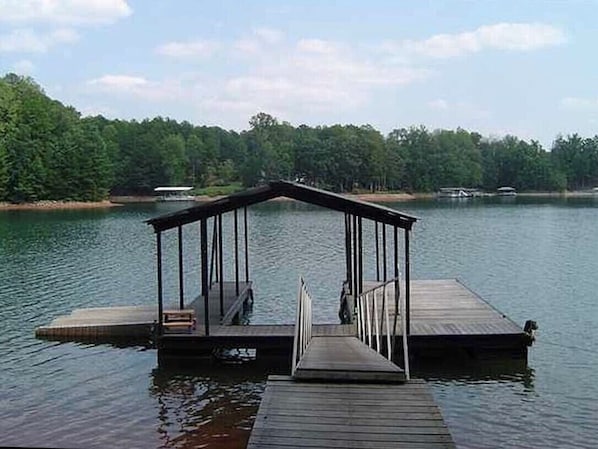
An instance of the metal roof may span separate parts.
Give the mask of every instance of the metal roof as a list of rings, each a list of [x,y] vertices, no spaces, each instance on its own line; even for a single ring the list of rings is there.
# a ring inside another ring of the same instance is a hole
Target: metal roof
[[[417,218],[400,212],[391,208],[351,198],[338,194],[297,183],[286,181],[273,181],[264,185],[235,193],[225,197],[154,218],[145,222],[153,226],[155,231],[159,232],[215,216],[281,196],[320,206],[341,212],[347,213],[405,229],[410,229]]]

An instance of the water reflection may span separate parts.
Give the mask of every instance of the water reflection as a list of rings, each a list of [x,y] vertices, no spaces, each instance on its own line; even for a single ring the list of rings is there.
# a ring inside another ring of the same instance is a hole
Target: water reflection
[[[268,368],[253,364],[244,364],[238,366],[211,364],[201,367],[191,368],[157,368],[152,371],[152,381],[150,387],[150,396],[156,400],[158,409],[157,432],[164,448],[245,448],[265,385]]]

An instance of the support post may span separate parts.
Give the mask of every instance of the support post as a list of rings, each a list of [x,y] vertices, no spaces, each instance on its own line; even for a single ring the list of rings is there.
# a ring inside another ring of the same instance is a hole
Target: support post
[[[235,267],[235,287],[236,295],[238,298],[239,292],[239,262],[238,239],[238,209],[234,209],[234,248],[235,254],[234,261]]]
[[[359,236],[358,234],[359,254],[359,284],[358,286],[360,295],[363,291],[363,243],[362,220],[361,215],[358,219],[358,230]]]
[[[180,310],[184,309],[184,278],[183,271],[184,273],[183,260],[183,245],[182,230],[182,226],[178,225],[178,249],[179,279],[179,304]]]
[[[351,238],[351,216],[347,213],[345,213],[345,245],[346,267],[346,280],[350,288],[352,288],[352,264],[351,255],[352,251]]]
[[[201,259],[201,276],[202,292],[204,299],[204,310],[205,316],[204,320],[205,326],[205,335],[209,337],[209,296],[208,273],[208,259],[207,236],[207,218],[202,218],[200,222],[200,237]]]
[[[221,319],[224,315],[224,282],[223,259],[223,246],[222,223],[222,216],[220,213],[217,217],[218,225],[218,249],[219,255],[218,259],[220,276],[219,281],[219,291],[220,313]]]
[[[376,279],[379,283],[380,279],[380,267],[379,258],[380,260],[379,253],[379,225],[378,221],[375,221],[375,244],[376,266]]]
[[[384,222],[382,225],[382,238],[383,256],[382,254],[383,260],[383,279],[385,283],[387,280],[387,262],[386,241],[386,225]]]
[[[248,241],[248,228],[247,207],[244,207],[244,241],[245,263],[245,282],[248,283],[249,281],[249,264]]]
[[[212,242],[210,254],[211,254],[210,258],[210,262],[209,283],[210,287],[213,285],[214,277],[213,275],[215,270],[216,275],[215,278],[217,282],[219,277],[218,271],[217,254],[217,228],[216,217],[214,217],[213,222],[213,229]]]
[[[406,321],[406,335],[410,335],[410,247],[409,230],[405,229],[404,234],[405,232],[405,249],[404,247],[405,255],[405,299]]]
[[[358,250],[357,237],[358,233],[357,228],[357,216],[353,215],[353,221],[352,225],[353,233],[353,280],[352,293],[355,300],[357,300],[358,294]]]
[[[162,253],[161,236],[161,232],[157,232],[156,236],[157,250],[157,272],[158,294],[158,322],[157,335],[162,335],[163,329],[163,290],[162,267]]]

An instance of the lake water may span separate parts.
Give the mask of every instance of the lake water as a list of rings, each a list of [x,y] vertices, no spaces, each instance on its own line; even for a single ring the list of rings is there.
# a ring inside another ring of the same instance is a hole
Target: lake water
[[[108,210],[0,212],[0,445],[63,447],[244,447],[265,383],[266,371],[258,369],[211,369],[177,372],[157,368],[156,351],[148,348],[49,342],[35,339],[33,329],[78,307],[155,303],[155,242],[153,232],[143,221],[179,205],[128,205]],[[540,327],[526,370],[489,369],[415,373],[428,379],[455,441],[463,448],[596,447],[598,433],[598,305],[598,199],[527,200],[521,197],[509,201],[485,200],[408,202],[392,206],[420,217],[413,235],[413,278],[458,278],[517,323],[534,318]],[[293,321],[297,276],[303,273],[317,302],[315,322],[335,322],[344,263],[342,214],[296,203],[276,202],[249,208],[251,277],[255,284],[255,304],[250,320],[254,323],[280,323]],[[186,289],[190,299],[199,292],[197,226],[185,228]],[[165,235],[165,256],[173,268],[176,264],[176,235]],[[176,300],[176,271],[171,269],[166,275],[167,297]],[[370,265],[367,272],[373,277],[374,267]]]

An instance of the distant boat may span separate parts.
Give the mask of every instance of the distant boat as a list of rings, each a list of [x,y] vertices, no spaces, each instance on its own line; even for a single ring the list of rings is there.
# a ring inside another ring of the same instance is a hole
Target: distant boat
[[[516,188],[504,186],[506,187],[501,187],[497,189],[497,195],[500,196],[516,196],[517,194],[515,189]]]
[[[436,193],[438,198],[469,198],[474,196],[475,189],[470,189],[459,187],[446,187],[438,189],[440,190]]]
[[[195,197],[191,195],[185,193],[193,189],[193,187],[158,187],[153,190],[161,195],[157,197],[157,201],[194,201]]]

